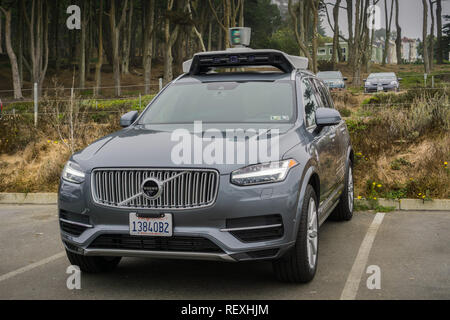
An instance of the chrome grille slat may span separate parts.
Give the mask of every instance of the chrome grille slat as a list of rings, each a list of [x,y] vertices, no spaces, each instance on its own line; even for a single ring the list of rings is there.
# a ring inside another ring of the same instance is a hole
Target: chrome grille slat
[[[179,169],[125,168],[106,168],[92,170],[91,185],[91,189],[94,202],[102,205],[114,207],[129,208],[170,209],[186,209],[204,207],[212,205],[216,199],[218,191],[219,175],[217,171],[209,169]],[[157,199],[151,200],[141,195],[128,202],[124,201],[141,192],[141,185],[147,178],[155,178],[161,181],[174,178],[164,184],[161,196]]]

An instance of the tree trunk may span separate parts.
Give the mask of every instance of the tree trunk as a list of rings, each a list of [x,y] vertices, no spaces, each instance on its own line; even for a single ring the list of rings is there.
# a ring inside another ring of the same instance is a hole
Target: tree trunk
[[[127,23],[124,24],[123,40],[123,44],[122,53],[123,51],[122,60],[122,73],[125,74],[129,74],[130,57],[131,41],[131,30],[133,15],[133,0],[130,0],[129,8],[128,13]]]
[[[164,40],[165,38],[164,47],[164,85],[173,80],[173,73],[172,64],[173,62],[172,47],[176,40],[178,36],[179,28],[178,24],[171,33],[170,28],[170,20],[168,16],[166,16],[164,24]],[[167,5],[167,12],[171,12],[173,9],[174,0],[168,0]]]
[[[115,95],[120,97],[121,93],[121,83],[120,85],[121,79],[120,64],[119,49],[120,31],[124,22],[128,3],[128,0],[125,0],[124,7],[123,5],[121,17],[118,24],[116,21],[116,10],[115,1],[111,1],[111,4],[109,16],[110,28],[112,44],[113,54],[112,58],[113,60],[113,73],[115,89]]]
[[[388,18],[387,0],[384,1],[385,7],[385,24],[386,28],[385,47],[383,53],[383,58],[382,63],[383,67],[386,64],[389,51],[390,40],[391,30],[391,25],[393,14],[393,8],[394,0],[391,0],[391,2],[390,17]]]
[[[242,27],[244,27],[244,0],[240,0],[240,6],[241,4],[240,11],[239,26]]]
[[[192,25],[192,30],[197,37],[199,41],[200,46],[202,51],[205,52],[206,50],[202,36],[202,35],[198,30],[194,23]],[[187,9],[189,16],[192,21],[194,21],[192,13],[190,4],[190,0],[188,0],[187,3]]]
[[[433,70],[434,58],[434,31],[435,19],[433,10],[434,2],[430,0],[429,0],[431,19],[430,33],[429,42],[429,68],[431,72]]]
[[[0,6],[0,10],[4,12],[5,18],[5,38],[6,50],[10,61],[13,81],[14,93],[14,99],[22,99],[23,97],[21,89],[21,85],[20,76],[17,60],[17,58],[13,50],[11,42],[11,23],[12,9],[6,10],[1,7]]]
[[[22,5],[22,1],[18,1],[17,3],[18,17],[18,64],[20,79],[21,87],[23,84],[23,52],[24,34],[23,29],[24,31],[23,16]]]
[[[48,13],[49,9],[47,1],[43,0],[33,0],[31,4],[31,13],[30,11],[31,20],[28,16],[26,7],[23,3],[23,15],[29,30],[30,49],[29,54],[31,58],[31,77],[33,82],[38,84],[39,96],[41,93],[42,85],[45,78],[48,65],[49,48],[48,43]]]
[[[360,14],[362,14],[364,10],[362,8],[362,0],[357,0],[355,8],[355,27],[354,38],[353,63],[352,68],[353,66],[353,85],[358,86],[360,85],[362,57],[361,48],[361,43],[363,43],[362,35],[360,31],[361,25],[364,23],[361,18]]]
[[[304,19],[303,2],[300,3],[299,12],[299,16],[297,16],[295,12],[292,4],[292,0],[289,0],[288,5],[288,9],[291,17],[293,21],[294,34],[299,48],[299,55],[303,55],[308,58],[308,60],[310,67],[314,68],[313,63],[312,56],[309,49],[305,43],[304,38]]]
[[[143,60],[144,76],[145,90],[145,94],[150,94],[151,90],[151,73],[153,50],[153,35],[154,31],[155,1],[153,0],[147,0],[146,10],[145,19],[146,17],[145,26],[145,31],[143,36],[145,40],[144,39]]]
[[[223,19],[223,23],[219,18],[217,12],[212,3],[211,0],[208,0],[209,5],[212,12],[223,33],[224,37],[223,39],[224,47],[227,48],[230,46],[230,42],[229,33],[231,14],[231,0],[223,0],[223,10],[224,14]],[[218,46],[218,50],[221,50],[222,46],[222,32],[219,32],[219,38],[220,40]]]
[[[208,46],[207,51],[211,51],[212,46],[211,48],[212,34],[212,23],[210,20],[208,28]]]
[[[85,86],[86,74],[86,38],[87,16],[87,6],[88,4],[86,0],[83,0],[82,2],[81,17],[81,34],[79,54],[79,64],[78,68],[79,72],[79,87],[83,90]]]
[[[0,54],[3,54],[3,47],[2,42],[3,44],[2,37],[3,32],[2,29],[2,16],[0,13]],[[1,0],[0,1],[0,7],[1,5]],[[6,22],[5,23],[6,25]],[[6,34],[6,31],[5,32]]]
[[[424,67],[425,73],[429,74],[430,72],[429,58],[427,40],[427,27],[428,9],[427,0],[422,0],[423,8],[423,26],[422,30],[423,44],[423,55]]]
[[[95,79],[96,85],[94,93],[95,96],[98,96],[100,94],[101,80],[101,70],[103,62],[103,22],[102,24],[103,18],[103,0],[100,0],[100,3],[98,19],[98,24],[99,28],[98,33],[98,59],[96,64]]]
[[[442,5],[441,0],[436,0],[436,13],[437,33],[437,46],[438,44],[437,51],[437,64],[443,64],[444,56],[443,50],[442,35]]]
[[[402,44],[402,31],[401,27],[399,23],[399,5],[398,0],[395,0],[396,21],[396,29],[397,33],[396,42],[396,50],[397,60],[397,64],[402,64],[402,56],[401,52]]]
[[[59,22],[59,15],[60,1],[56,1],[55,5],[53,7],[53,31],[54,35],[53,40],[53,49],[54,61],[55,65],[54,66],[57,73],[59,72],[60,65],[59,62],[59,27],[60,29]]]
[[[318,45],[318,20],[319,22],[318,11],[319,1],[317,0],[311,0],[310,4],[312,12],[313,21],[312,28],[312,71],[315,73],[319,72],[318,71],[317,53]]]
[[[333,18],[334,24],[333,45],[333,49],[331,61],[332,61],[332,69],[336,71],[336,63],[338,54],[339,38],[339,9],[341,1],[342,0],[337,0],[335,5],[333,8]]]
[[[348,33],[348,56],[347,60],[349,66],[352,66],[354,61],[354,56],[355,50],[353,32],[353,0],[346,0],[347,13]]]

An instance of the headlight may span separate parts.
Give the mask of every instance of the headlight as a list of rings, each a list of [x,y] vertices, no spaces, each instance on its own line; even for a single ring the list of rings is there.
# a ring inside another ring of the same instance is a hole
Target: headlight
[[[395,81],[391,81],[391,83],[389,84],[393,85],[397,85],[397,82]]]
[[[82,171],[79,165],[71,161],[68,161],[63,170],[62,174],[62,178],[67,181],[74,183],[81,183],[85,180],[85,175]]]
[[[231,175],[231,182],[234,184],[243,186],[248,185],[268,183],[279,182],[284,180],[288,173],[290,169],[298,164],[295,160],[291,159],[280,161],[253,165],[233,171]]]
[[[365,84],[366,86],[370,86],[371,84],[371,82],[370,81],[366,81]]]

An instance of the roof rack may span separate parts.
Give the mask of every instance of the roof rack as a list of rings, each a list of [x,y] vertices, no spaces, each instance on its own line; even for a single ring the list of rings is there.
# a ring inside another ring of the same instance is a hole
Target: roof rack
[[[194,75],[207,73],[209,71],[213,68],[220,67],[237,67],[260,66],[272,66],[277,68],[286,73],[290,73],[294,70],[299,69],[306,70],[308,66],[308,58],[289,55],[279,50],[267,49],[235,48],[230,48],[224,51],[217,51],[196,53],[192,59],[188,60],[183,63],[183,72]]]

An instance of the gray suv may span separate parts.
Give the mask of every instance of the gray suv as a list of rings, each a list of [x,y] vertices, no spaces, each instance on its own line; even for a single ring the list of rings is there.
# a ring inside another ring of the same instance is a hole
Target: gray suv
[[[135,111],[125,114],[120,121],[124,129],[101,138],[70,158],[62,173],[59,189],[58,204],[61,235],[69,260],[86,272],[110,271],[117,266],[122,257],[140,257],[213,260],[234,262],[253,260],[272,260],[275,275],[279,280],[291,282],[307,282],[313,279],[317,268],[319,241],[319,227],[328,217],[338,220],[351,220],[353,208],[353,153],[347,128],[334,106],[327,87],[311,73],[306,70],[307,60],[274,50],[254,50],[245,48],[197,54],[182,66],[185,73],[167,85],[150,103],[140,115]],[[223,161],[199,159],[181,164],[177,160],[196,158],[198,143],[213,127],[215,132],[214,143],[224,143],[233,150],[245,150],[240,161]],[[224,134],[237,128],[257,132],[255,139],[264,143],[263,135],[270,136],[277,132],[276,143],[270,144],[271,152],[277,151],[277,158],[268,161],[247,147],[252,139],[235,140]],[[253,72],[245,68],[265,66],[264,71]],[[277,67],[277,72],[268,71],[266,66]],[[181,140],[186,148],[180,151]]]

